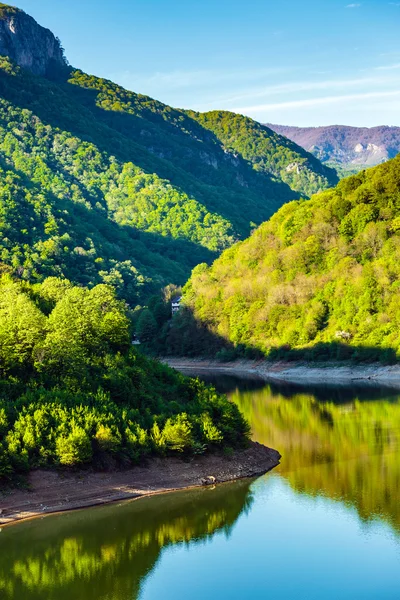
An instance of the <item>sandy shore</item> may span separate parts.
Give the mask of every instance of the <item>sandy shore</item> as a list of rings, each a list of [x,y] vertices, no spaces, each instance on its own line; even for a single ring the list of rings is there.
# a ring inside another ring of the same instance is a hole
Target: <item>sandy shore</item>
[[[218,453],[196,457],[190,461],[186,462],[178,458],[151,459],[146,466],[133,468],[128,470],[103,473],[83,471],[77,472],[63,472],[39,470],[32,472],[29,476],[27,490],[16,490],[0,493],[0,525],[6,525],[14,522],[47,514],[92,506],[125,499],[139,498],[150,495],[262,475],[277,466],[281,457],[278,452],[256,443],[252,443],[248,449],[235,452],[230,458]]]
[[[400,389],[400,365],[383,366],[379,363],[375,364],[361,365],[330,362],[326,363],[278,362],[239,360],[225,363],[220,361],[177,358],[168,358],[161,361],[184,373],[191,374],[203,371],[258,377],[267,381],[277,381],[301,384],[334,384],[338,385],[361,384],[374,384]]]

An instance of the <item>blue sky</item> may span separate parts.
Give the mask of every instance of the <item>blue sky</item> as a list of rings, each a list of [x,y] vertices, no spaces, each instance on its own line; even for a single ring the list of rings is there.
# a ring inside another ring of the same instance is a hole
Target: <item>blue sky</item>
[[[305,126],[336,124],[371,126],[382,124],[400,125],[400,1],[374,0],[347,1],[341,0],[124,0],[19,0],[18,5],[61,38],[71,64],[91,73],[111,79],[134,91],[149,95],[174,106],[202,110],[225,109],[246,114],[260,121]]]

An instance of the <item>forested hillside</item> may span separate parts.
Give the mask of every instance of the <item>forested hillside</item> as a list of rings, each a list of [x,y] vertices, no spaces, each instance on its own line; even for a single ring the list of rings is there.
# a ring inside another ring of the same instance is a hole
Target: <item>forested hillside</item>
[[[199,454],[220,447],[244,446],[247,442],[248,427],[236,406],[200,382],[187,379],[170,369],[135,352],[131,344],[131,326],[126,304],[117,299],[113,288],[105,285],[94,286],[91,290],[75,287],[67,280],[48,278],[41,284],[18,283],[5,274],[0,281],[0,479],[36,467],[69,466],[90,464],[101,467],[132,464],[151,454],[163,455],[173,453]]]
[[[293,145],[288,153],[285,139],[263,129],[263,143],[258,146],[256,161],[248,157],[247,144],[257,143],[257,127],[246,126],[240,135],[241,148],[237,149],[222,135],[201,123],[198,115],[172,108],[145,96],[130,92],[115,84],[69,67],[62,57],[62,50],[54,36],[20,11],[2,5],[0,20],[6,33],[0,49],[25,65],[23,69],[7,56],[0,57],[0,201],[2,235],[0,243],[1,260],[12,267],[15,274],[27,280],[38,281],[49,275],[63,276],[83,285],[110,283],[116,286],[120,295],[132,304],[142,301],[168,283],[183,284],[196,264],[213,260],[220,252],[248,235],[254,227],[267,219],[284,203],[330,185],[335,177],[317,161],[309,164],[306,178],[289,175],[294,164],[304,164],[304,152]],[[223,122],[231,120],[236,129],[235,115],[223,115]],[[7,34],[9,28],[15,29],[9,49]],[[268,134],[274,137],[269,148],[267,141]],[[48,55],[48,39],[52,46],[52,54]]]
[[[214,111],[207,113],[189,113],[205,127],[213,132],[223,143],[226,148],[232,152],[236,152],[250,162],[258,173],[268,173],[283,181],[303,196],[309,196],[320,191],[337,184],[338,178],[335,170],[322,164],[315,157],[287,138],[277,134],[271,129],[247,117],[237,114],[224,111]]]
[[[205,265],[197,266],[185,290],[184,299],[187,309],[176,318],[168,339],[171,351],[204,354],[223,348],[250,355],[255,351],[271,357],[354,358],[393,360],[400,355],[400,313],[399,292],[400,266],[400,156],[391,161],[341,181],[337,187],[315,196],[310,200],[290,202],[283,207],[247,240],[229,249],[209,268]]]

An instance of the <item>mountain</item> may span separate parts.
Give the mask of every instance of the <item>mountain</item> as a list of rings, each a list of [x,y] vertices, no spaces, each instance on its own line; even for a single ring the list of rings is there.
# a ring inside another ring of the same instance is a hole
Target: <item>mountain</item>
[[[294,127],[268,124],[270,128],[279,134],[285,136],[316,156],[321,161],[332,165],[355,170],[377,165],[396,156],[400,151],[400,127],[381,126],[370,128],[361,128],[345,126],[307,127]]]
[[[230,152],[236,153],[252,164],[254,169],[261,173],[271,174],[286,183],[294,190],[305,196],[309,196],[317,192],[337,184],[338,178],[335,170],[324,165],[310,153],[306,152],[299,146],[288,139],[277,134],[270,128],[242,115],[223,111],[214,111],[207,113],[188,113],[204,127],[212,131]]]
[[[175,318],[168,339],[171,352],[211,354],[219,349],[249,355],[256,353],[272,357],[345,358],[394,360],[400,351],[400,314],[399,291],[400,269],[400,155],[390,161],[341,181],[336,188],[314,196],[309,200],[289,202],[246,240],[225,251],[211,267],[198,265],[184,291],[185,310]]]
[[[102,282],[114,284],[122,297],[135,304],[168,283],[182,284],[198,262],[211,262],[221,251],[247,236],[254,227],[267,219],[284,203],[332,185],[336,180],[335,174],[294,144],[249,120],[229,113],[221,113],[222,128],[212,119],[187,111],[172,108],[148,97],[128,91],[112,82],[86,74],[69,66],[59,40],[20,10],[0,4],[0,216],[0,260],[25,280],[40,281],[48,275],[64,276],[79,284],[92,286]],[[237,129],[241,133],[237,142],[230,134]],[[225,134],[227,124],[230,131],[229,140]]]

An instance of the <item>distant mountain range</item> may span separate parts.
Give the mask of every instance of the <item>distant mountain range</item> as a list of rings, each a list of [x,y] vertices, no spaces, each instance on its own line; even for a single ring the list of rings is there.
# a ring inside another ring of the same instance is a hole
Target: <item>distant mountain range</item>
[[[365,167],[374,166],[393,158],[400,152],[400,127],[381,126],[370,128],[363,127],[361,128],[337,125],[322,127],[299,127],[268,124],[267,126],[279,134],[285,136],[316,156],[320,160],[331,165],[347,168],[355,171]]]

